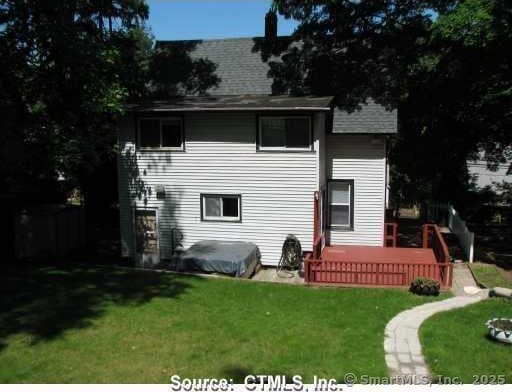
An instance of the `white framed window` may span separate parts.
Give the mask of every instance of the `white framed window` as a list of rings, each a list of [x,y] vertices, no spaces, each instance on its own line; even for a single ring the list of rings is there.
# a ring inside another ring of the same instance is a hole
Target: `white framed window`
[[[138,118],[138,146],[142,149],[163,149],[177,151],[184,151],[183,121],[181,117],[166,117],[160,118],[152,117]]]
[[[258,119],[258,150],[265,151],[310,151],[312,148],[311,116],[260,116]]]
[[[328,182],[329,218],[329,224],[330,228],[336,228],[348,230],[353,230],[354,204],[354,180],[333,180]]]
[[[201,194],[201,219],[207,221],[222,221],[241,222],[241,195],[208,194]]]

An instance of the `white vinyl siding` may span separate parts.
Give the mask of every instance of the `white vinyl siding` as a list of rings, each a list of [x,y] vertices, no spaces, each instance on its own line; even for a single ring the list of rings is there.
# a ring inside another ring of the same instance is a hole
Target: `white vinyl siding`
[[[385,141],[384,136],[354,135],[328,134],[326,140],[326,159],[327,179],[332,180],[353,180],[353,226],[350,230],[331,228],[328,234],[331,245],[369,245],[382,246],[385,208],[385,188],[386,174]]]
[[[282,244],[288,234],[296,234],[305,250],[311,249],[313,222],[313,195],[318,185],[318,162],[316,152],[310,151],[287,153],[274,152],[258,153],[256,149],[256,113],[191,113],[184,115],[184,132],[186,136],[186,152],[154,151],[137,152],[134,148],[134,119],[128,116],[121,124],[120,135],[120,212],[123,256],[133,255],[133,236],[130,224],[131,207],[135,205],[139,208],[143,207],[146,198],[148,207],[158,208],[160,251],[163,259],[171,256],[171,229],[178,228],[184,234],[183,247],[188,247],[200,240],[233,240],[250,241],[259,246],[264,265],[277,265],[280,257]],[[241,195],[241,222],[225,222],[201,220],[201,194],[228,195]],[[166,198],[158,200],[154,191],[156,185],[164,185]],[[313,122],[322,126],[315,133],[323,132],[324,114],[314,114],[321,119]]]

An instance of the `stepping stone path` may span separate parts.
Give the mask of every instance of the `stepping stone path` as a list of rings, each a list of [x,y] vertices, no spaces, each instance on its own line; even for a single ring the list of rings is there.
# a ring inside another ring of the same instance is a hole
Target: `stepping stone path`
[[[393,318],[386,326],[384,342],[385,358],[389,373],[396,383],[408,383],[425,384],[431,382],[431,376],[422,353],[419,337],[419,328],[423,321],[436,313],[466,306],[480,301],[488,297],[488,290],[469,290],[465,292],[458,287],[455,297],[445,300],[426,304],[404,311]],[[454,273],[454,281],[459,280],[467,282],[469,271],[465,271],[461,268],[459,273]],[[478,291],[473,296],[466,293]]]

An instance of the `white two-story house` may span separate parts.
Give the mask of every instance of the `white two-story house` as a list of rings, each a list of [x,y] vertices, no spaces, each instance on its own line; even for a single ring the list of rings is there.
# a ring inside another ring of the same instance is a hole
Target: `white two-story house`
[[[159,259],[170,258],[176,245],[176,233],[180,232],[180,243],[186,248],[201,240],[232,240],[249,241],[259,246],[263,265],[277,265],[285,237],[292,233],[301,241],[303,251],[312,247],[314,213],[314,191],[321,191],[322,227],[327,244],[349,244],[382,246],[387,186],[386,146],[388,136],[397,132],[397,114],[371,101],[352,113],[343,112],[332,106],[332,97],[296,97],[271,95],[272,80],[268,76],[269,67],[253,49],[254,41],[250,38],[197,41],[190,55],[215,62],[220,83],[204,96],[184,96],[132,106],[119,125],[119,189],[122,256],[135,257],[139,251],[137,229],[143,221],[152,228],[149,242],[144,245],[155,251]]]

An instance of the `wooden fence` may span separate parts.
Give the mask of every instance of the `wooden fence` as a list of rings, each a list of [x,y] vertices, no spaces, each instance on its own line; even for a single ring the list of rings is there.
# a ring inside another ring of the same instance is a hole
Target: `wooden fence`
[[[17,213],[15,219],[15,258],[33,261],[44,261],[53,258],[58,258],[68,256],[72,251],[85,247],[86,239],[85,214],[83,208],[76,206],[46,205],[40,205],[21,210]]]

